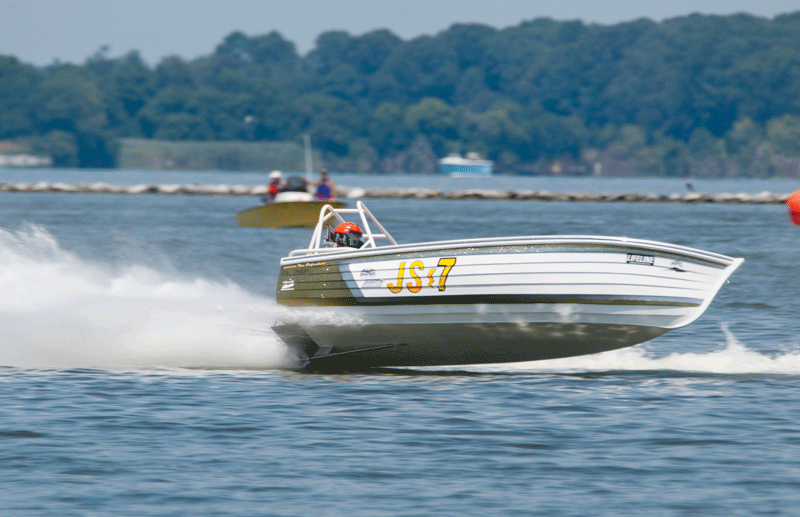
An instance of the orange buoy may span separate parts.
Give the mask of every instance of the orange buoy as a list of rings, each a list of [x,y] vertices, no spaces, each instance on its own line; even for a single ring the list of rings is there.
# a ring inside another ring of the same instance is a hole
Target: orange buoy
[[[787,201],[787,205],[789,213],[790,218],[795,224],[800,225],[800,190],[797,190],[788,197]]]

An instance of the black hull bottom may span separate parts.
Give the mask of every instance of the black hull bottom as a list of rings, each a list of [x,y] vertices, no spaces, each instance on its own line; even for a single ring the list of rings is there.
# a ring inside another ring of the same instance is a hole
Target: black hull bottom
[[[314,335],[325,336],[325,340],[337,344],[331,347],[319,342],[297,324],[280,325],[272,328],[305,362],[304,367],[311,370],[357,370],[386,366],[433,366],[502,363],[552,359],[592,354],[636,345],[660,336],[670,329],[627,325],[579,323],[542,323],[530,324],[494,323],[490,324],[433,324],[403,325],[401,329],[394,325],[371,325],[363,327],[343,326],[317,326],[310,330]]]

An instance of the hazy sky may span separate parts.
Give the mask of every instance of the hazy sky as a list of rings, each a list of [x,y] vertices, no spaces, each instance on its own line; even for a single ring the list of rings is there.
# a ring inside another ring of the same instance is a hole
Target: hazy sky
[[[110,46],[109,56],[115,57],[137,49],[151,66],[167,55],[178,55],[187,59],[211,53],[224,37],[237,30],[251,36],[277,31],[296,45],[299,53],[304,54],[311,50],[318,35],[328,30],[345,30],[356,36],[375,29],[387,28],[405,40],[424,34],[433,35],[457,23],[481,23],[500,28],[517,25],[522,21],[544,16],[559,20],[576,19],[605,25],[645,17],[658,21],[695,12],[710,14],[727,14],[742,12],[771,18],[778,14],[800,10],[800,1],[772,0],[749,1],[733,0],[669,0],[657,2],[638,0],[593,1],[589,0],[389,0],[34,0],[0,0],[0,55],[14,55],[24,62],[39,65],[49,64],[55,60],[82,63],[103,45]]]

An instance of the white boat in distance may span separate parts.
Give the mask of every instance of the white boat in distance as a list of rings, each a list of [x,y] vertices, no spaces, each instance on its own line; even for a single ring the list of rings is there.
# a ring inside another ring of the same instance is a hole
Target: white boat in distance
[[[487,176],[492,174],[493,165],[492,161],[483,159],[476,153],[470,152],[464,158],[457,154],[452,154],[439,160],[441,174],[456,176]]]
[[[276,324],[272,329],[298,353],[306,368],[352,369],[385,366],[429,366],[529,361],[590,354],[636,345],[693,322],[704,312],[724,282],[744,260],[672,244],[627,238],[591,236],[543,236],[488,238],[398,244],[360,201],[355,209],[323,208],[308,248],[296,250],[281,260],[276,299],[283,306],[312,309],[299,322]],[[329,221],[344,222],[347,215],[354,215],[363,232],[363,244],[359,248],[337,247],[326,239]]]

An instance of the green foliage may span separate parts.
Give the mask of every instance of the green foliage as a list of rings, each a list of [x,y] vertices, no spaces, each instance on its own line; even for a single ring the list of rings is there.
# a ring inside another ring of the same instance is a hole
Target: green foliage
[[[710,131],[702,127],[696,129],[692,134],[687,145],[687,151],[693,156],[700,158],[705,158],[714,156],[723,157],[727,155],[727,151],[724,139],[715,137]]]
[[[757,147],[763,140],[763,128],[759,127],[750,117],[745,117],[736,121],[728,133],[726,138],[730,152],[745,157],[749,157],[753,155]]]
[[[172,55],[150,68],[135,51],[113,59],[103,47],[82,66],[56,64],[41,70],[0,55],[0,139],[24,139],[65,166],[114,166],[118,137],[148,138],[179,141],[296,141],[307,132],[326,159],[376,169],[381,162],[416,163],[419,170],[431,168],[419,162],[451,152],[476,151],[496,161],[501,171],[533,170],[530,164],[551,160],[579,161],[589,154],[636,162],[639,172],[657,175],[691,174],[691,163],[706,160],[735,160],[738,172],[754,170],[750,165],[774,155],[787,157],[800,155],[800,59],[800,12],[768,19],[742,14],[727,16],[689,15],[658,23],[644,19],[609,26],[538,19],[500,30],[479,24],[457,24],[436,35],[404,41],[385,29],[354,36],[340,30],[322,33],[307,56],[299,56],[294,45],[276,32],[255,36],[233,31],[208,55],[189,61]],[[769,174],[769,164],[757,166],[758,174]]]
[[[33,117],[33,105],[29,99],[30,92],[41,82],[43,78],[41,73],[31,66],[22,64],[14,57],[0,55],[0,138],[10,138],[27,135],[35,131],[35,123]]]
[[[241,170],[250,171],[278,169],[286,171],[302,171],[304,166],[304,152],[300,142],[220,142],[194,141],[174,141],[134,138],[121,139],[120,166],[126,168],[151,169],[192,169]]]
[[[406,125],[412,133],[426,135],[431,143],[434,152],[439,155],[447,154],[450,143],[457,139],[458,135],[457,122],[457,113],[453,108],[440,99],[429,97],[423,99],[418,103],[410,106],[405,110],[404,121]]]
[[[39,127],[46,132],[53,130],[73,131],[77,133],[94,132],[102,130],[107,124],[104,97],[97,84],[85,69],[68,65],[56,69],[34,89],[31,95],[35,119]]]
[[[371,112],[366,124],[366,132],[375,147],[388,154],[394,154],[407,147],[413,138],[414,132],[405,124],[400,123],[403,119],[404,108],[397,104],[389,102],[383,102]]]
[[[53,160],[53,165],[61,167],[76,167],[79,165],[78,154],[79,152],[76,134],[61,130],[53,130],[39,138],[32,139],[30,146],[32,151],[37,154],[51,156]]]
[[[75,162],[67,150],[66,138],[62,133],[68,133],[74,136],[77,148],[77,165],[81,167],[111,167],[115,164],[117,149],[114,136],[108,129],[108,120],[105,96],[99,87],[97,79],[87,68],[70,65],[52,67],[50,75],[38,84],[31,94],[31,102],[33,106],[33,120],[40,133],[44,135],[44,145],[48,145],[54,137],[58,143],[57,148],[63,155],[56,160]],[[48,135],[58,135],[49,138]]]
[[[796,156],[800,155],[800,117],[789,115],[788,114],[779,118],[773,119],[768,122],[767,129],[767,134],[768,140],[776,153],[786,156]]]
[[[298,116],[303,120],[315,146],[319,146],[323,150],[339,156],[348,156],[352,139],[359,135],[359,116],[357,110],[350,104],[338,98],[321,93],[312,93],[301,97],[297,100]]]

